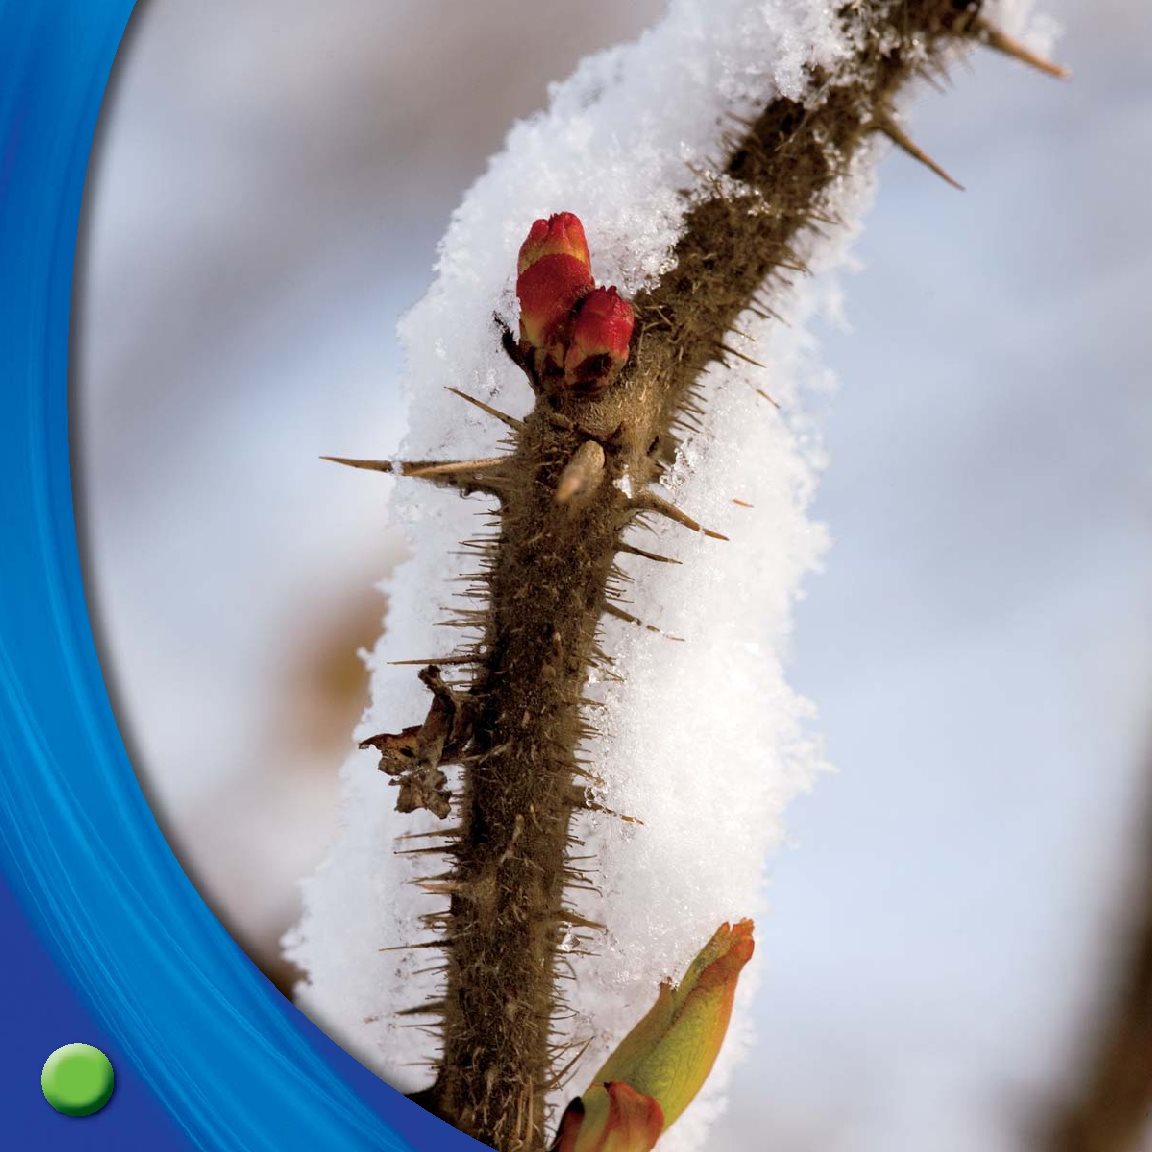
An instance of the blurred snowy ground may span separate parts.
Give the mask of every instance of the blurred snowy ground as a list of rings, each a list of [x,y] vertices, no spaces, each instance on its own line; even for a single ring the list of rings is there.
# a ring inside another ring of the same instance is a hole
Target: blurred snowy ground
[[[1144,381],[1152,343],[1146,301],[1152,266],[1145,205],[1152,199],[1152,13],[1137,0],[1046,2],[1067,31],[1058,53],[1076,79],[1062,86],[987,54],[957,72],[951,94],[923,93],[910,118],[917,138],[969,187],[957,195],[897,154],[885,160],[878,203],[857,252],[865,269],[845,282],[851,334],[827,330],[826,359],[841,382],[823,420],[831,461],[817,506],[836,543],[796,622],[792,683],[818,704],[829,757],[840,771],[792,810],[794,844],[775,865],[757,1051],[739,1075],[715,1146],[793,1152],[997,1152],[1018,1147],[1071,1070],[1105,981],[1145,781],[1152,665],[1152,400]],[[189,870],[245,946],[274,971],[277,935],[297,916],[296,880],[310,871],[335,826],[336,772],[364,698],[354,650],[373,641],[385,603],[372,587],[398,555],[381,515],[388,480],[340,472],[317,455],[386,453],[399,438],[394,320],[423,293],[447,217],[515,117],[531,112],[581,55],[639,31],[660,5],[587,0],[576,23],[567,4],[502,0],[481,6],[293,0],[150,0],[136,15],[104,119],[91,180],[75,367],[78,472],[93,603],[120,716],[145,784]]]

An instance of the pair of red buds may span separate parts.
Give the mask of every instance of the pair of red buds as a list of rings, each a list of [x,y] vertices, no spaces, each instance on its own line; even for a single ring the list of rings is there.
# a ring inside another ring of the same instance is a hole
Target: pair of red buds
[[[592,279],[588,246],[582,223],[573,213],[563,212],[535,221],[519,253],[516,289],[520,305],[520,355],[536,381],[543,386],[558,386],[579,395],[596,396],[614,381],[628,359],[634,324],[634,309],[613,287],[597,287]]]

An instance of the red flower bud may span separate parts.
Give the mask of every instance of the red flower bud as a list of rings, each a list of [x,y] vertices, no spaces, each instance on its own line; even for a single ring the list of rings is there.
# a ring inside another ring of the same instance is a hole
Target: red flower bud
[[[628,359],[635,320],[634,312],[628,301],[620,297],[615,287],[599,287],[588,293],[575,316],[564,364],[565,383],[568,387],[583,391],[596,392],[612,383]]]
[[[587,242],[582,224],[578,217],[567,211],[550,216],[547,220],[536,220],[520,250],[518,260],[518,273],[522,273],[545,256],[562,255],[573,257],[581,262],[590,270],[590,258]]]
[[[593,282],[587,264],[568,254],[543,255],[518,275],[516,289],[520,304],[520,339],[533,349],[553,351],[557,364],[563,361],[563,345],[567,338],[573,310],[579,301],[591,290]]]

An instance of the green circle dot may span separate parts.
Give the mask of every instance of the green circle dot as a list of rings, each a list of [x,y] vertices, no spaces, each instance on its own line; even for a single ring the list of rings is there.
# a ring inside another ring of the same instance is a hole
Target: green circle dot
[[[77,1117],[91,1115],[104,1107],[112,1096],[115,1084],[114,1070],[107,1056],[97,1048],[84,1043],[72,1043],[59,1048],[52,1053],[44,1064],[41,1075],[41,1085],[44,1097],[51,1106],[62,1114]]]

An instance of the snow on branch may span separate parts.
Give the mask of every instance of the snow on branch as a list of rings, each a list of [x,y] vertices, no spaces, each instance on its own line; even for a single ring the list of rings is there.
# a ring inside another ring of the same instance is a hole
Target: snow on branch
[[[446,992],[436,944],[451,930],[444,896],[461,894],[461,849],[444,847],[444,820],[411,798],[435,796],[434,809],[467,805],[480,779],[435,757],[401,814],[378,763],[468,741],[455,726],[468,681],[450,675],[465,659],[482,664],[493,627],[486,604],[460,595],[511,531],[496,502],[510,449],[540,403],[501,335],[518,327],[517,252],[534,220],[569,211],[584,223],[594,279],[636,299],[638,326],[624,386],[652,398],[645,380],[692,376],[655,405],[668,435],[651,449],[652,475],[613,474],[614,500],[634,510],[616,554],[596,644],[603,653],[582,670],[589,736],[578,744],[581,797],[573,802],[565,921],[554,937],[554,962],[567,1007],[551,1040],[577,1058],[568,1070],[579,1085],[644,1011],[661,977],[682,969],[720,921],[763,916],[764,862],[782,835],[782,813],[822,766],[809,704],[788,687],[784,671],[793,602],[826,549],[826,533],[807,513],[824,455],[804,408],[806,394],[828,382],[807,325],[839,299],[834,277],[871,195],[876,144],[896,123],[887,101],[908,78],[942,69],[959,37],[982,39],[989,26],[1019,34],[1027,5],[817,3],[812,0],[673,0],[663,21],[636,42],[586,60],[567,82],[553,86],[549,110],[517,126],[454,215],[441,245],[435,284],[400,326],[407,357],[408,429],[394,471],[441,482],[395,481],[390,514],[406,533],[412,557],[391,576],[387,628],[371,657],[371,704],[356,737],[374,742],[345,763],[343,829],[325,865],[307,885],[304,918],[287,946],[307,974],[300,1004],[357,1056],[401,1089],[425,1087],[441,1051],[441,1035],[404,1010],[439,1006]],[[700,1100],[661,1141],[662,1152],[701,1149],[730,1071],[749,1038],[747,978],[737,997],[738,1043],[729,1042]],[[739,240],[710,281],[712,252],[689,249],[714,206],[749,232],[728,233],[724,217],[710,223],[720,241]],[[795,153],[796,172],[818,168],[812,187],[774,190],[791,170],[768,143],[803,135]],[[771,237],[769,296],[757,297],[761,264],[729,269],[760,235]],[[891,19],[894,8],[924,11],[919,30]],[[732,328],[714,336],[695,332],[714,313]],[[682,510],[680,521],[641,512],[667,501]],[[437,700],[423,725],[383,738],[428,710],[430,689]],[[545,595],[525,573],[522,604]],[[439,851],[458,862],[438,877]],[[685,530],[685,518],[707,526],[712,535]],[[443,621],[462,624],[469,647]],[[700,282],[674,283],[695,268]],[[434,462],[467,461],[453,472]],[[415,676],[420,661],[440,669]]]

